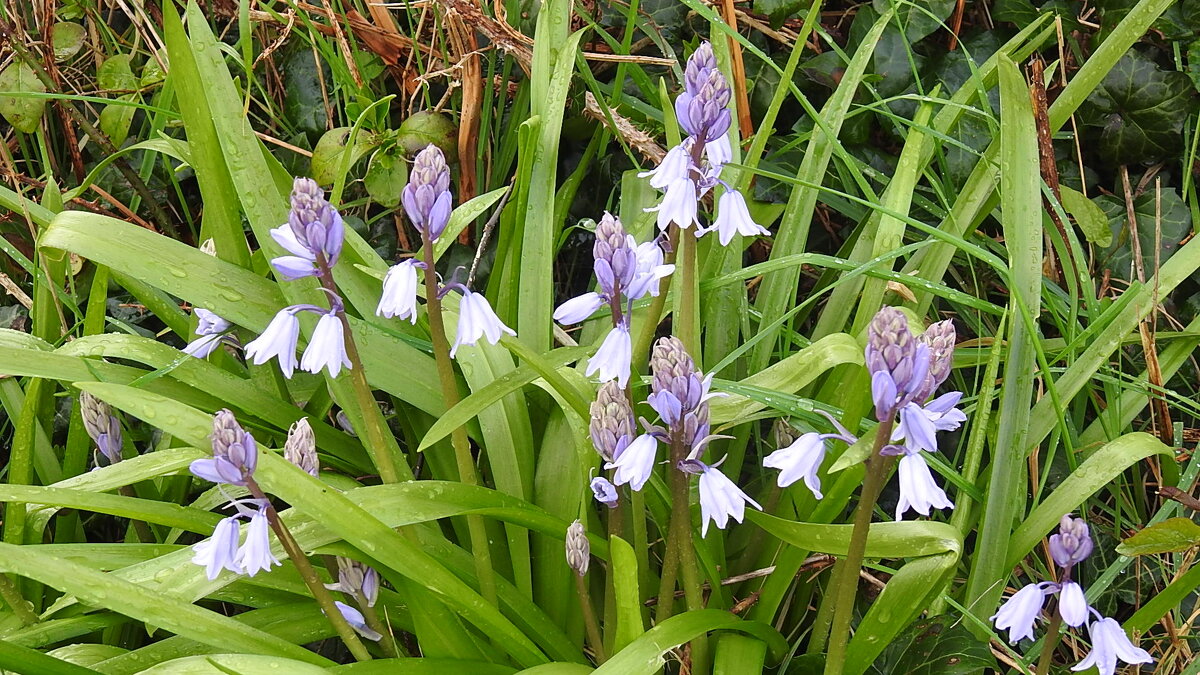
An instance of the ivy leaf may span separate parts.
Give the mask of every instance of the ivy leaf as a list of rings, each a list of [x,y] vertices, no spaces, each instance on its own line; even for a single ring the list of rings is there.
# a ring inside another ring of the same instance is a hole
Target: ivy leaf
[[[967,675],[995,667],[995,661],[991,654],[987,643],[978,639],[959,622],[948,626],[940,619],[932,619],[914,623],[885,649],[868,671],[872,675],[887,675],[898,673],[909,675]]]
[[[795,16],[803,9],[807,8],[811,4],[801,0],[754,0],[753,8],[756,13],[768,15],[773,26],[777,27],[782,24],[784,20]]]
[[[97,81],[101,89],[110,90],[132,90],[138,88],[138,80],[133,73],[131,66],[132,55],[120,54],[111,57],[103,62],[97,70]],[[115,146],[120,147],[127,137],[136,110],[133,106],[118,104],[109,104],[102,109],[99,118],[99,127],[110,139]],[[122,100],[130,100],[137,94],[128,94],[118,97]]]
[[[915,43],[938,30],[949,16],[955,5],[955,0],[916,0],[900,2],[893,0],[873,0],[873,8],[881,14],[894,6],[896,14],[894,19],[895,23],[903,28],[904,36],[910,44]]]
[[[1148,277],[1153,272],[1155,263],[1156,241],[1156,218],[1161,237],[1158,258],[1160,264],[1169,259],[1178,248],[1181,240],[1191,232],[1192,220],[1190,210],[1174,188],[1162,188],[1160,205],[1157,201],[1155,190],[1148,190],[1133,201],[1143,259],[1142,263]],[[1105,269],[1111,270],[1114,276],[1128,281],[1137,277],[1132,271],[1132,251],[1126,207],[1123,200],[1111,195],[1104,195],[1093,200],[1107,215],[1113,237],[1111,245],[1098,258]]]
[[[45,107],[46,100],[42,98],[6,95],[0,94],[0,115],[19,131],[26,133],[32,133],[37,130]],[[32,70],[26,64],[13,60],[0,74],[0,92],[8,92],[20,94],[38,94],[45,93],[45,87]]]
[[[1188,46],[1187,55],[1187,73],[1193,83],[1196,90],[1200,92],[1200,39],[1192,41]]]
[[[1200,525],[1185,517],[1175,517],[1145,528],[1125,540],[1116,547],[1116,552],[1128,557],[1185,551],[1200,544]]]
[[[1161,70],[1154,61],[1136,51],[1130,51],[1122,57],[1089,97],[1086,119],[1090,125],[1099,129],[1098,151],[1110,162],[1120,164],[1136,163],[1177,155],[1181,146],[1182,126],[1194,107],[1194,91],[1187,76],[1179,72]]]
[[[342,169],[343,156],[348,149],[350,157],[348,166],[353,167],[378,141],[375,134],[361,129],[356,135],[353,148],[347,148],[351,127],[338,127],[325,133],[315,146],[311,160],[311,176],[319,185],[332,185],[339,176]]]

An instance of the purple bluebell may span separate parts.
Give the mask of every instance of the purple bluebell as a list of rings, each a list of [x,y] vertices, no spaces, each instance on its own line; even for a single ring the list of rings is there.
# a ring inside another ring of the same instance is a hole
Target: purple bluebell
[[[373,629],[367,624],[364,616],[359,610],[348,605],[340,601],[334,601],[334,605],[339,611],[344,620],[361,636],[366,639],[373,641],[378,641],[382,639],[383,635]]]
[[[318,477],[320,468],[317,454],[315,437],[311,426],[307,418],[302,418],[290,426],[284,446],[283,454],[285,459],[297,466],[313,477]]]
[[[409,319],[414,325],[417,320],[418,277],[417,268],[423,268],[425,264],[415,259],[407,259],[391,267],[385,275],[381,296],[376,311],[377,315],[389,318],[398,317],[402,319]]]
[[[769,236],[771,232],[754,221],[750,214],[744,198],[739,191],[727,189],[718,200],[717,216],[711,227],[697,231],[698,235],[713,230],[717,230],[720,243],[724,246],[729,244],[735,235],[750,236]]]
[[[1074,672],[1083,671],[1095,666],[1100,675],[1114,675],[1118,661],[1133,665],[1153,663],[1154,659],[1148,652],[1134,645],[1122,627],[1113,618],[1101,617],[1089,624],[1089,634],[1092,644],[1092,649],[1084,659],[1070,669]]]
[[[224,333],[230,329],[231,323],[213,312],[196,306],[192,311],[198,319],[198,323],[195,332],[198,337],[185,346],[183,351],[197,358],[207,358],[219,345],[224,340],[228,340]]]
[[[236,560],[239,536],[238,516],[231,516],[218,522],[211,537],[194,545],[192,562],[205,567],[207,577],[210,581],[216,579],[222,569],[226,569],[239,575],[243,570]]]
[[[108,466],[122,460],[123,435],[121,425],[108,404],[85,391],[81,391],[79,399],[80,410],[86,432],[96,445],[97,452],[94,458],[96,467]]]
[[[480,338],[485,337],[490,344],[495,344],[501,339],[501,332],[516,336],[516,332],[503,323],[495,313],[484,295],[464,289],[459,308],[459,315],[455,339],[449,354],[454,357],[459,347],[464,345],[474,346]]]
[[[409,181],[401,193],[401,199],[406,213],[414,225],[433,241],[438,239],[448,223],[452,208],[452,197],[449,189],[450,181],[449,169],[442,151],[435,146],[430,144],[416,155],[409,176]]]
[[[351,365],[346,349],[343,325],[337,313],[335,309],[320,317],[302,357],[300,364],[301,369],[314,374],[326,368],[331,377],[337,377],[342,367],[349,369]]]
[[[581,520],[575,519],[568,528],[565,537],[565,555],[568,566],[580,577],[585,576],[588,570],[590,561],[590,544]]]
[[[261,365],[274,357],[278,357],[280,370],[286,378],[291,378],[297,366],[296,350],[299,333],[299,322],[292,307],[287,307],[278,312],[260,336],[246,345],[245,352],[247,358],[256,365]]]
[[[341,251],[344,239],[344,225],[340,215],[325,198],[324,193],[315,181],[305,178],[295,178],[293,185],[288,222],[270,231],[272,238],[292,255],[279,257],[272,260],[272,264],[285,278],[294,279],[320,274],[322,266],[327,269],[335,266]]]
[[[373,607],[377,600],[379,589],[379,575],[375,569],[356,560],[338,556],[337,560],[338,572],[338,583],[324,585],[329,589],[342,592],[354,598],[360,605],[364,604],[369,607]]]
[[[778,449],[763,459],[763,466],[780,470],[777,480],[778,487],[787,487],[799,480],[803,480],[816,499],[822,499],[820,479],[817,475],[828,449],[827,435],[811,432],[802,435],[787,447]]]
[[[722,530],[726,527],[731,516],[738,523],[742,523],[747,502],[761,511],[761,506],[743,491],[717,468],[723,459],[712,465],[705,464],[696,459],[689,459],[684,461],[679,468],[687,472],[700,474],[698,487],[701,510],[702,528],[702,537],[706,535],[708,526],[710,521]]]
[[[280,561],[272,554],[270,548],[268,517],[264,508],[256,511],[250,516],[250,520],[247,530],[246,540],[238,550],[236,556],[235,561],[248,576],[254,576],[260,571],[269,571],[271,567],[281,565]]]
[[[1075,518],[1070,514],[1064,514],[1061,519],[1058,532],[1050,536],[1048,542],[1050,553],[1056,564],[1064,568],[1068,568],[1084,560],[1093,551],[1093,544],[1086,521],[1081,518]]]
[[[664,264],[664,253],[657,241],[651,240],[635,246],[636,270],[625,291],[626,297],[633,301],[649,295],[656,298],[659,293],[659,281],[673,273],[675,266],[671,264]],[[627,244],[632,247],[635,241],[630,234],[627,238]]]
[[[610,508],[615,508],[618,504],[619,496],[616,487],[607,479],[601,476],[597,476],[591,480],[590,485],[594,498],[605,505]]]
[[[876,409],[876,416],[881,422],[891,420],[901,408],[913,400],[924,386],[930,363],[929,346],[914,337],[908,327],[907,319],[901,311],[892,307],[884,307],[877,313],[868,326],[868,338],[865,353],[866,364],[872,375],[872,394]]]
[[[608,381],[601,385],[598,391],[596,400],[590,406],[589,432],[595,449],[606,461],[613,461],[633,439],[635,434],[634,417],[632,408],[622,387],[614,381]]]
[[[597,351],[589,360],[585,375],[591,377],[594,373],[601,382],[614,380],[623,388],[630,377],[632,345],[628,326],[622,322],[611,330]]]
[[[662,201],[656,206],[645,209],[649,212],[657,212],[656,223],[658,228],[665,231],[672,223],[676,224],[682,229],[687,229],[694,225],[699,226],[698,211],[698,202],[702,195],[701,188],[698,180],[691,177],[676,178],[665,187]],[[708,173],[700,179],[709,179]]]
[[[1032,639],[1034,623],[1044,605],[1045,595],[1043,588],[1046,584],[1030,584],[1020,589],[1004,603],[990,620],[994,623],[997,629],[1009,631],[1009,642],[1015,644],[1023,639]]]
[[[251,434],[242,428],[231,411],[223,408],[214,415],[211,439],[213,458],[194,460],[188,469],[195,475],[206,480],[222,484],[245,486],[255,470],[257,462],[257,443]]]
[[[1077,582],[1067,580],[1060,585],[1058,590],[1059,612],[1066,624],[1073,627],[1080,627],[1085,623],[1088,617],[1089,607],[1082,588]]]
[[[954,508],[945,493],[936,483],[923,456],[918,451],[901,457],[898,468],[899,482],[899,499],[896,509],[896,519],[901,520],[904,512],[911,509],[925,516],[929,516],[931,508]]]
[[[612,480],[617,486],[628,484],[635,491],[641,490],[653,471],[657,453],[658,442],[654,436],[647,434],[643,434],[632,440],[614,460],[605,464],[605,469],[616,469]]]

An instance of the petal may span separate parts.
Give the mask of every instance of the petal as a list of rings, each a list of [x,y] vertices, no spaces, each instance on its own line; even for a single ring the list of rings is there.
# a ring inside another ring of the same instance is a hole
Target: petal
[[[604,300],[599,293],[589,292],[566,301],[556,309],[553,315],[553,319],[560,324],[569,325],[580,323],[588,318],[593,314],[604,304]]]

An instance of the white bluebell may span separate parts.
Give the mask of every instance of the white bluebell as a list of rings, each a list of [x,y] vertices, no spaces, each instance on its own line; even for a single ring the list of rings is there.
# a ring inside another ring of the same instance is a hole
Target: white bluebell
[[[459,308],[459,314],[455,339],[449,354],[454,357],[459,347],[465,345],[474,346],[480,338],[486,338],[490,344],[495,344],[500,340],[502,332],[514,336],[516,332],[503,323],[493,310],[485,296],[466,290],[463,294]]]
[[[1009,642],[1015,644],[1023,639],[1032,639],[1034,623],[1042,609],[1045,599],[1045,593],[1041,584],[1030,584],[1020,589],[1003,604],[991,619],[998,630],[1007,630],[1009,634]]]
[[[326,368],[331,377],[336,377],[343,367],[350,368],[351,364],[346,351],[343,325],[337,314],[332,311],[321,316],[313,332],[312,337],[304,352],[300,365],[303,370],[315,374]]]
[[[1092,643],[1092,649],[1084,659],[1070,669],[1074,672],[1083,671],[1093,667],[1097,668],[1099,675],[1115,675],[1118,660],[1127,664],[1145,664],[1154,662],[1153,657],[1146,651],[1134,645],[1120,625],[1112,618],[1102,617],[1089,624],[1089,633]]]
[[[236,556],[236,564],[249,576],[254,576],[260,571],[269,571],[272,565],[278,566],[282,563],[271,554],[269,536],[269,524],[265,510],[259,510],[252,515],[247,530],[246,540],[238,550]]]
[[[381,296],[375,314],[388,318],[396,317],[410,320],[414,325],[417,320],[418,277],[417,268],[424,265],[414,259],[408,259],[390,267],[384,278]]]
[[[898,469],[899,485],[899,498],[896,510],[896,519],[901,521],[905,511],[911,509],[924,516],[929,516],[931,508],[953,508],[953,504],[935,481],[921,453],[916,452],[903,455],[900,460]]]
[[[262,365],[272,358],[278,357],[279,367],[285,377],[291,378],[297,366],[296,350],[299,333],[299,322],[291,308],[284,308],[278,312],[259,337],[247,344],[245,350],[246,357],[256,365]]]
[[[238,550],[239,530],[237,516],[231,516],[218,522],[211,537],[194,545],[192,562],[205,567],[208,580],[215,580],[223,568],[239,574],[243,571],[236,559]]]
[[[595,354],[589,359],[585,374],[589,377],[595,374],[601,382],[615,380],[623,389],[629,379],[631,367],[631,355],[632,345],[628,327],[624,324],[619,324],[610,331]]]
[[[617,486],[628,484],[635,491],[640,491],[652,473],[656,458],[658,442],[654,437],[648,434],[643,434],[634,439],[614,460],[605,464],[605,469],[616,469],[612,480]]]
[[[717,468],[719,463],[712,465],[703,465],[703,470],[700,475],[698,488],[701,508],[702,536],[706,536],[709,521],[715,524],[718,528],[725,529],[731,516],[738,523],[743,522],[747,502],[761,511],[761,506],[743,491]]]

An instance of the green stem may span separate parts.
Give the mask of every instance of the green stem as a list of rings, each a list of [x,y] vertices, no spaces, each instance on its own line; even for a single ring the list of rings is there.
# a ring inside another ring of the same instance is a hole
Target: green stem
[[[1037,675],[1047,675],[1053,660],[1054,653],[1060,640],[1062,620],[1061,613],[1056,611],[1053,616],[1047,629],[1043,642],[1043,646],[1036,672]]]
[[[6,574],[0,574],[0,596],[23,625],[31,625],[39,622],[39,618],[29,604]]]
[[[364,599],[356,595],[356,599],[363,614],[367,625],[373,630],[379,633],[384,637],[378,643],[381,649],[387,657],[394,658],[399,656],[406,657],[410,656],[400,643],[396,641],[389,628],[380,618],[374,607],[367,604]]]
[[[368,448],[382,481],[386,483],[394,483],[414,478],[406,460],[402,455],[394,458],[384,435],[383,422],[371,388],[366,378],[362,363],[345,310],[336,313],[342,325],[347,356],[351,363],[349,370],[350,379],[355,393],[356,403],[362,418]],[[317,268],[322,271],[318,278],[321,284],[327,291],[336,296],[336,287],[330,270],[326,264],[323,256],[319,256]]]
[[[253,478],[247,478],[246,486],[253,497],[266,504],[265,512],[268,522],[294,566],[328,620],[357,661],[371,660],[371,656],[353,629],[346,621],[337,607],[330,591],[326,588],[303,551],[279,517],[277,512],[263,491]]]
[[[668,532],[667,551],[655,619],[657,623],[662,623],[673,611],[676,578],[681,573],[688,610],[703,609],[703,592],[692,537],[691,515],[689,505],[689,475],[679,469],[680,462],[687,458],[689,449],[680,432],[676,431],[671,434],[670,464],[668,470],[668,479],[672,507]],[[705,635],[692,640],[692,674],[707,672],[708,643]]]
[[[423,255],[426,266],[423,274],[425,286],[430,335],[442,389],[445,407],[449,411],[461,401],[453,365],[450,357],[436,275],[433,268],[435,259],[433,242],[426,232],[421,232]],[[494,574],[491,562],[490,547],[483,518],[477,514],[466,516],[481,595],[494,606],[497,598]],[[460,482],[472,486],[480,484],[465,427],[459,426],[452,432],[451,436]]]
[[[588,640],[591,645],[597,665],[602,664],[606,661],[604,646],[596,616],[587,588],[584,577],[573,573],[576,589],[584,619]]]
[[[888,421],[879,423],[872,452],[866,463],[866,476],[859,502],[856,508],[852,533],[846,558],[841,565],[840,574],[834,574],[837,581],[834,591],[837,595],[830,633],[830,646],[827,657],[825,675],[841,675],[850,634],[850,626],[858,584],[858,579],[864,556],[873,511],[889,473],[892,458],[883,456],[881,451],[890,441],[894,421],[890,415]]]
[[[699,322],[699,310],[697,276],[697,240],[692,231],[681,229],[679,235],[680,252],[676,268],[681,276],[679,291],[679,315],[675,319],[674,333],[683,343],[686,349],[696,363],[698,368],[703,369],[701,354]]]

